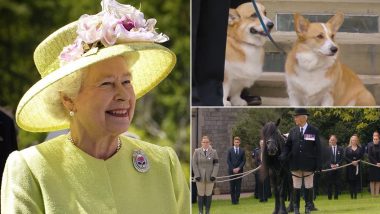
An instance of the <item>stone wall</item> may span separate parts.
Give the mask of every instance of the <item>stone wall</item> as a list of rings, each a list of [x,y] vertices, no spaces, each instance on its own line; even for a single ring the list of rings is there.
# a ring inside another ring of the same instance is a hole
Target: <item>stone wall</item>
[[[220,166],[218,176],[228,175],[227,166],[227,151],[232,145],[232,129],[237,119],[238,114],[242,112],[242,109],[230,108],[192,108],[192,153],[196,147],[197,148],[201,147],[200,139],[204,135],[208,135],[212,143],[212,147],[217,150],[218,153]],[[254,175],[252,174],[243,178],[242,187],[242,192],[252,192],[254,188]],[[229,182],[224,182],[222,183],[217,183],[214,190],[214,194],[224,194],[229,193]],[[252,162],[251,155],[252,149],[243,147],[246,151],[246,159],[247,159],[244,171],[252,170]]]

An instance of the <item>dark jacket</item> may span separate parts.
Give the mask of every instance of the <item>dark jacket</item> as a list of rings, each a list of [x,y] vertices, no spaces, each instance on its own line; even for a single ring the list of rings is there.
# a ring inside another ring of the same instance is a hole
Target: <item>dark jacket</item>
[[[18,149],[17,144],[17,135],[16,130],[13,119],[9,116],[0,110],[0,185],[2,180],[2,176],[5,164],[8,157],[11,152]]]
[[[332,146],[329,146],[329,159],[327,168],[331,168],[331,164],[338,164],[340,167],[343,163],[344,159],[344,150],[341,146],[337,146],[336,150],[336,156],[334,160],[334,156]]]
[[[375,164],[380,163],[380,145],[378,144],[373,144],[368,147],[368,154],[369,162],[373,164]],[[380,181],[380,169],[379,167],[369,166],[369,175],[368,177],[369,181]]]
[[[243,149],[239,147],[239,154],[235,154],[234,146],[228,150],[227,162],[228,166],[228,172],[230,175],[233,174],[233,169],[238,167],[240,168],[239,173],[241,173],[243,172],[243,168],[245,164],[246,160],[245,153],[244,149]]]
[[[351,163],[352,161],[356,161],[362,159],[364,151],[361,146],[357,146],[357,149],[354,151],[351,146],[347,146],[345,150],[345,158],[347,162],[347,163]],[[347,178],[347,180],[352,181],[360,179],[360,163],[359,161],[358,166],[350,165],[346,168]]]
[[[304,139],[301,139],[300,129],[298,126],[291,129],[287,140],[285,146],[285,156],[288,156],[290,161],[290,170],[295,170],[310,171],[321,170],[321,145],[319,137],[319,133],[318,129],[309,124],[304,132]]]

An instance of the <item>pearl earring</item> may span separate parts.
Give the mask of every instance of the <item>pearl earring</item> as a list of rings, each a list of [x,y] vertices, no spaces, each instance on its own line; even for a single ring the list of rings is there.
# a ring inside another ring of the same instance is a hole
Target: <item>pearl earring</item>
[[[72,111],[70,111],[69,114],[72,118],[73,117],[75,113]]]

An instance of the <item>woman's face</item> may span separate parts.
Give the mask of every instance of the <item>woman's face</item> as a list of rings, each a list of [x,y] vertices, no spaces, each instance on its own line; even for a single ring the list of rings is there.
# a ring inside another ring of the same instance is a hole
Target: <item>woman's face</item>
[[[209,139],[205,138],[203,138],[201,142],[203,150],[204,149],[208,149],[210,144]]]
[[[134,90],[131,84],[131,75],[125,63],[124,58],[119,56],[120,57],[115,57],[99,62],[91,66],[85,71],[84,78],[79,94],[74,100],[74,107],[76,111],[74,117],[82,128],[83,128],[94,133],[103,134],[113,134],[118,135],[126,131],[127,131],[133,117],[136,99]]]
[[[355,147],[358,143],[358,137],[356,136],[352,136],[351,139],[351,145],[355,145]]]

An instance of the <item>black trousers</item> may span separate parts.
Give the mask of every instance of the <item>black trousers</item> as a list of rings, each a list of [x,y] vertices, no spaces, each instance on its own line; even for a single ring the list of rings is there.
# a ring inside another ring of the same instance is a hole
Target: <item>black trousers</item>
[[[337,171],[328,172],[327,176],[328,180],[327,190],[328,194],[328,198],[331,199],[333,194],[333,188],[334,190],[334,198],[336,198],[337,199],[340,192],[341,174],[336,170]]]
[[[224,76],[225,53],[226,45],[227,29],[230,0],[193,0],[192,3],[192,81],[192,95],[197,97],[196,104],[193,97],[193,105],[218,106],[222,106],[223,104],[222,100],[223,94],[222,84]]]
[[[350,192],[351,198],[357,198],[357,194],[360,189],[360,179],[355,179],[357,180],[350,180],[348,181],[349,185],[349,190]]]
[[[230,187],[231,201],[234,205],[235,204],[239,202],[240,195],[241,189],[241,185],[242,179],[240,179],[242,178],[230,181]],[[234,178],[233,176],[232,178]]]

